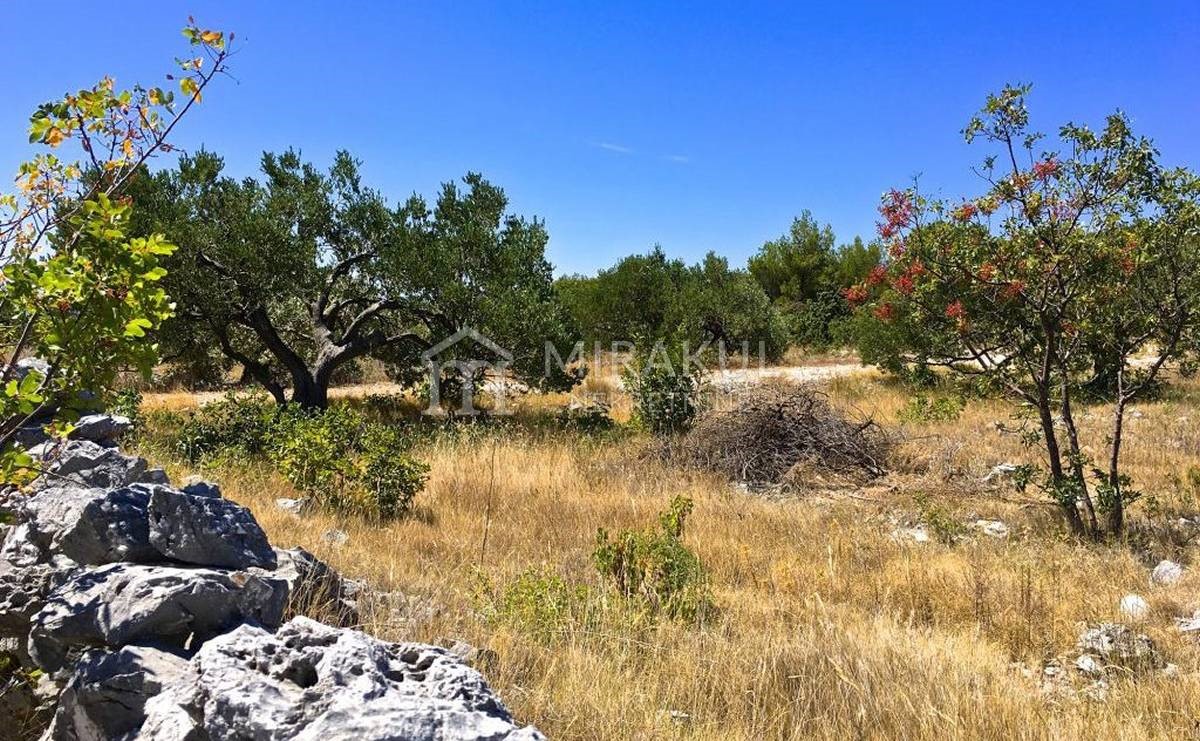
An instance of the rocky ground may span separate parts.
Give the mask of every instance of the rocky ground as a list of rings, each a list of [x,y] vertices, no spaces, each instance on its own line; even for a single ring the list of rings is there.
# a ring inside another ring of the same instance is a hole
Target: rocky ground
[[[542,739],[535,728],[518,724],[482,676],[449,650],[425,644],[384,642],[355,630],[288,615],[318,602],[342,624],[355,624],[362,590],[302,549],[275,550],[249,510],[222,497],[218,485],[196,480],[174,489],[163,472],[119,450],[117,440],[128,423],[123,418],[98,415],[84,419],[68,441],[39,440],[34,430],[25,438],[45,472],[22,493],[8,492],[2,502],[7,523],[0,532],[0,645],[8,659],[0,700],[7,733],[36,738],[38,724],[47,725],[41,738],[68,741],[253,739]]]

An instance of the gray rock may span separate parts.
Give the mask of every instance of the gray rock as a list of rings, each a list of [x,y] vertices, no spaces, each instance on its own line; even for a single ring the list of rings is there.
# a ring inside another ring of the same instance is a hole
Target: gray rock
[[[89,440],[69,440],[64,443],[47,443],[31,449],[30,453],[40,460],[46,472],[34,482],[33,489],[40,489],[72,483],[83,486],[107,489],[120,487],[139,482],[166,484],[166,475],[159,469],[149,469],[145,459],[135,456],[125,455],[115,448],[105,447]]]
[[[1095,655],[1106,663],[1120,666],[1133,670],[1156,669],[1162,666],[1162,660],[1152,640],[1147,636],[1136,632],[1126,625],[1115,623],[1102,623],[1087,628],[1080,635],[1077,642],[1077,648],[1081,653]]]
[[[50,728],[44,737],[48,741],[102,741],[121,738],[136,732],[143,723],[145,701],[161,692],[165,686],[192,672],[191,666],[186,658],[149,646],[126,646],[115,652],[98,650],[86,653],[77,663],[73,674],[61,696]]]
[[[71,648],[102,647],[116,648],[132,643],[154,640],[168,645],[183,646],[193,639],[201,641],[243,622],[251,621],[272,628],[280,622],[287,597],[287,584],[281,580],[224,570],[119,563],[103,566],[77,574],[52,592],[43,607],[33,618],[29,638],[29,654],[41,668],[54,672],[62,666]]]
[[[329,529],[321,535],[322,540],[328,544],[337,547],[345,545],[349,540],[349,536],[345,531],[338,529]]]
[[[120,415],[100,414],[91,414],[79,419],[69,436],[70,439],[88,440],[106,447],[115,446],[119,440],[132,426],[132,421],[128,418]]]
[[[196,496],[164,487],[156,487],[151,494],[148,508],[150,533],[149,542],[163,555],[185,563],[241,569],[252,567],[275,568],[276,557],[265,534],[249,510],[231,501],[218,497]]]
[[[1006,462],[995,465],[982,480],[983,483],[990,483],[1010,479],[1021,467],[1016,464]]]
[[[545,739],[534,727],[519,727],[481,675],[443,649],[420,644],[389,644],[353,630],[332,628],[305,618],[295,618],[274,635],[247,624],[205,643],[191,661],[196,673],[179,678],[145,705],[146,718],[136,739],[172,740],[241,738],[268,741],[287,739],[355,739],[361,741],[488,741]]]
[[[1167,560],[1162,560],[1156,565],[1151,574],[1150,580],[1152,584],[1159,585],[1170,585],[1176,583],[1182,578],[1184,570],[1183,566],[1173,561]]]
[[[289,588],[289,608],[295,613],[320,618],[326,622],[345,627],[357,626],[361,623],[357,600],[360,590],[358,583],[345,579],[334,569],[301,547],[287,550],[275,549],[278,566],[270,575],[285,581]]]
[[[208,481],[195,476],[189,476],[185,481],[181,489],[185,493],[195,496],[211,498],[221,498],[222,494],[219,485],[213,482]]]
[[[64,555],[80,564],[97,565],[121,561],[158,561],[162,556],[150,545],[147,512],[147,508],[153,486],[134,484],[110,490],[72,486],[55,486],[43,489],[27,501],[25,512],[33,537],[41,547],[51,553]]]
[[[20,653],[24,655],[25,643],[33,616],[41,610],[46,600],[55,589],[70,579],[78,570],[78,565],[64,556],[52,556],[34,542],[30,534],[30,525],[26,523],[11,529],[0,552],[0,636],[20,638]]]
[[[278,498],[274,501],[277,507],[287,513],[297,517],[303,516],[309,512],[311,508],[311,499],[307,498]]]

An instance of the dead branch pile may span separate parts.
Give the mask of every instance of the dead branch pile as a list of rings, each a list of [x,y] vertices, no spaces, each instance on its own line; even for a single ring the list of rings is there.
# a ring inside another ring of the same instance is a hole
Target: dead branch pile
[[[730,401],[706,412],[683,438],[675,442],[672,454],[685,463],[724,474],[733,480],[750,484],[780,484],[807,483],[813,479],[836,478],[870,479],[882,475],[889,441],[884,431],[870,419],[852,420],[831,405],[826,395],[813,386],[771,381],[739,391]]]

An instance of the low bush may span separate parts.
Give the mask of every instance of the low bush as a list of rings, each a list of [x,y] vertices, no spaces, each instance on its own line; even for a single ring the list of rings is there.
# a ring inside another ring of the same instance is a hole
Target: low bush
[[[334,407],[322,412],[312,412],[285,410],[273,421],[267,436],[266,451],[269,458],[286,478],[298,489],[313,496],[326,509],[384,520],[402,515],[408,511],[417,493],[423,488],[428,470],[426,466],[405,454],[408,444],[401,432],[394,427],[366,421],[359,412],[345,407]]]
[[[176,451],[185,459],[194,463],[219,454],[237,453],[256,456],[262,452],[277,410],[273,402],[262,394],[240,394],[229,393],[219,400],[204,405],[189,413],[182,421],[175,438]]]
[[[577,627],[587,627],[595,617],[590,591],[585,585],[570,583],[558,575],[543,569],[531,569],[520,574],[498,589],[482,576],[474,596],[477,606],[487,621],[494,624],[505,624],[543,643],[550,643]]]
[[[688,497],[677,496],[672,500],[668,509],[659,516],[658,527],[642,531],[624,530],[611,537],[605,529],[599,529],[593,559],[596,567],[630,606],[651,616],[662,614],[674,619],[702,622],[716,612],[708,588],[707,575],[698,556],[682,542],[686,519],[694,505]]]
[[[899,420],[909,422],[935,422],[954,421],[960,416],[965,406],[965,401],[962,397],[950,396],[935,397],[924,394],[916,394],[898,414]]]
[[[629,364],[622,369],[621,376],[626,388],[634,403],[634,422],[658,435],[667,435],[685,431],[690,427],[699,410],[700,370],[689,363],[680,351],[658,344],[648,354],[636,353]]]

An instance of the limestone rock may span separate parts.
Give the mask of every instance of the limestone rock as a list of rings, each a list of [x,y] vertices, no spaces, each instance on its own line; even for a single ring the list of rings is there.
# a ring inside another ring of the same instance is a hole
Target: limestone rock
[[[1153,642],[1148,636],[1138,633],[1126,625],[1115,623],[1103,623],[1086,628],[1080,635],[1077,642],[1077,649],[1084,654],[1091,654],[1103,660],[1107,664],[1117,665],[1133,670],[1159,668],[1162,664],[1162,660]]]
[[[121,561],[160,561],[162,556],[150,545],[147,514],[147,507],[153,487],[141,483],[109,490],[71,486],[55,486],[41,490],[26,503],[25,511],[33,536],[41,546],[51,553],[64,555],[80,564],[97,565]]]
[[[24,654],[25,642],[33,616],[41,609],[51,592],[72,577],[78,569],[78,565],[68,557],[51,555],[34,541],[29,523],[25,523],[10,530],[0,551],[0,636],[20,638],[20,652]]]
[[[1142,621],[1149,613],[1150,607],[1147,601],[1139,595],[1135,594],[1128,594],[1121,598],[1119,605],[1119,611],[1122,617],[1131,621]]]
[[[1174,584],[1182,578],[1184,569],[1182,565],[1169,560],[1163,560],[1156,565],[1151,574],[1150,580],[1152,584],[1159,585],[1167,585]]]
[[[310,616],[318,616],[327,622],[346,627],[359,625],[361,621],[357,600],[360,589],[357,583],[343,578],[337,571],[301,547],[287,550],[275,549],[278,564],[271,576],[285,581],[289,588],[289,605],[292,610]]]
[[[100,741],[123,738],[136,732],[142,726],[146,701],[160,692],[166,685],[191,672],[191,666],[186,658],[149,646],[126,646],[115,652],[99,650],[88,652],[77,663],[73,674],[61,696],[50,728],[45,737],[49,741]]]
[[[193,564],[240,569],[252,567],[275,568],[276,557],[265,534],[249,510],[231,501],[217,497],[193,495],[166,487],[156,487],[151,494],[148,507],[149,523],[149,542],[161,553],[171,559]]]
[[[33,489],[39,489],[71,483],[84,486],[108,489],[121,487],[140,482],[166,484],[167,480],[161,469],[149,469],[146,460],[140,457],[125,455],[115,448],[105,447],[89,440],[69,440],[64,443],[48,443],[32,448],[29,452],[41,461],[47,473],[34,482]]]
[[[248,620],[272,628],[280,622],[287,597],[287,585],[281,580],[225,570],[120,563],[103,566],[78,574],[54,590],[33,619],[29,637],[29,653],[38,665],[52,672],[63,666],[68,650],[78,647],[119,647],[132,643],[152,640],[181,647],[192,639],[203,640]]]
[[[132,426],[132,421],[128,418],[120,415],[98,414],[91,414],[79,419],[69,436],[70,439],[88,440],[106,447],[115,446],[119,440]]]
[[[137,739],[165,741],[206,738],[251,738],[263,741],[290,739],[332,739],[434,741],[532,741],[545,738],[534,727],[519,727],[480,674],[462,663],[442,648],[418,644],[389,644],[353,630],[332,628],[305,618],[294,618],[274,635],[247,624],[205,643],[192,660],[194,675],[181,677],[145,705],[146,718]]]

